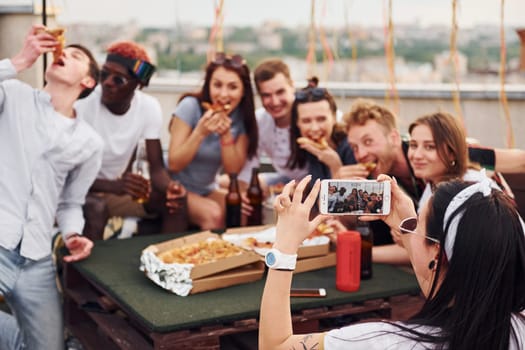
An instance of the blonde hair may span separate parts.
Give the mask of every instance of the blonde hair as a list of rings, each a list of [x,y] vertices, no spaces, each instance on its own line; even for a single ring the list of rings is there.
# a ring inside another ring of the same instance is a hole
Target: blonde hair
[[[372,119],[384,128],[387,133],[393,130],[397,130],[397,118],[393,112],[371,100],[358,98],[353,104],[350,111],[345,114],[343,118],[347,133],[351,128],[353,126],[358,125],[362,126]]]

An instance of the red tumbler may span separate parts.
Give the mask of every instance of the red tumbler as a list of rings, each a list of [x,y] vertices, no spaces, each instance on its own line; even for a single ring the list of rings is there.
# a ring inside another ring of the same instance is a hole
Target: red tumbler
[[[336,269],[336,287],[338,290],[351,292],[358,290],[360,286],[361,258],[361,234],[357,231],[347,231],[338,233],[337,238],[337,245],[336,254],[337,258]]]

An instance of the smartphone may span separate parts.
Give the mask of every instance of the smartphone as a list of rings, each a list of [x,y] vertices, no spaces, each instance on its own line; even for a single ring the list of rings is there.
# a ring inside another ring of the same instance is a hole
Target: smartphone
[[[326,297],[326,292],[325,288],[291,288],[290,295],[292,297]]]
[[[319,195],[319,209],[322,214],[341,215],[386,215],[390,213],[391,194],[389,182],[380,182],[373,180],[352,180],[328,179],[321,181],[321,187]]]

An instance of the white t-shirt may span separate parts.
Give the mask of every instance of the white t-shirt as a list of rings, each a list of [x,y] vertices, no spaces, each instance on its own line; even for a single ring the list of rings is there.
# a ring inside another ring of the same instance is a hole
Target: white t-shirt
[[[76,102],[75,107],[77,115],[93,127],[103,139],[105,144],[101,169],[96,179],[115,179],[122,175],[126,168],[140,139],[160,139],[162,123],[162,112],[159,102],[155,98],[140,91],[136,90],[129,109],[124,115],[113,115],[101,102],[102,91],[100,85],[89,96]]]
[[[301,179],[308,173],[308,168],[299,168],[291,169],[286,166],[291,153],[290,146],[290,127],[281,128],[277,127],[273,118],[264,108],[259,108],[256,113],[258,128],[258,141],[257,156],[247,160],[238,177],[241,180],[248,183],[250,181],[252,168],[259,166],[261,156],[264,155],[270,158],[272,166],[278,174],[285,176],[291,179]]]
[[[405,332],[395,325],[385,322],[366,322],[332,330],[324,334],[324,350],[344,350],[348,349],[357,350],[384,350],[403,349],[420,350],[433,348],[431,343],[421,343],[404,336]],[[519,320],[516,316],[512,316],[512,324],[520,344],[516,343],[511,335],[511,342],[509,346],[509,350],[515,350],[522,349],[524,345],[525,331],[525,324]],[[410,325],[402,324],[405,326],[427,335],[433,334],[435,328],[424,326]]]

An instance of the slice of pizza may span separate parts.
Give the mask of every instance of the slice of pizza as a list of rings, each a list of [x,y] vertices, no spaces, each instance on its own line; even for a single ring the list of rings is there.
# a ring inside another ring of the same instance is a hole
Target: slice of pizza
[[[300,137],[295,141],[299,144],[310,144],[321,150],[328,148],[328,144],[326,140],[327,139],[321,138],[318,140],[313,140],[307,137]]]
[[[65,44],[65,28],[59,27],[55,28],[48,28],[42,29],[38,32],[43,31],[53,36],[58,43],[53,52],[53,62],[56,63],[60,58],[62,54]]]
[[[242,254],[243,249],[223,240],[207,240],[185,245],[168,250],[157,255],[166,264],[176,263],[184,264],[183,263],[199,265],[214,262],[218,260],[233,256]]]
[[[364,163],[359,163],[364,166],[368,172],[371,172],[376,168],[377,164],[373,162],[368,162]]]
[[[200,103],[203,109],[204,108],[206,111],[211,109],[214,112],[229,112],[231,109],[231,105],[229,104],[224,104],[224,105],[217,103],[212,104],[208,102],[204,101]]]
[[[324,223],[320,223],[316,228],[308,237],[308,238],[312,238],[318,236],[329,235],[334,233],[335,232],[333,227]]]

